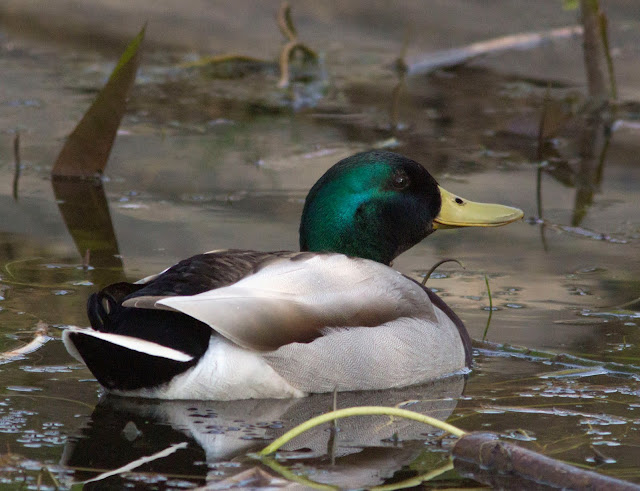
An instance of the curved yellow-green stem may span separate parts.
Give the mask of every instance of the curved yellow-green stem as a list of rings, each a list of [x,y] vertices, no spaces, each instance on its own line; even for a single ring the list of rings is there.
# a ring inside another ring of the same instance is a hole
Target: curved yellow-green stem
[[[427,424],[447,432],[455,436],[460,437],[466,434],[466,432],[454,426],[441,421],[435,418],[412,411],[392,407],[370,406],[362,406],[342,409],[323,414],[314,418],[310,419],[290,430],[259,452],[258,455],[264,456],[274,452],[294,438],[314,427],[327,422],[346,417],[355,416],[378,415],[383,415],[394,416],[413,420]]]

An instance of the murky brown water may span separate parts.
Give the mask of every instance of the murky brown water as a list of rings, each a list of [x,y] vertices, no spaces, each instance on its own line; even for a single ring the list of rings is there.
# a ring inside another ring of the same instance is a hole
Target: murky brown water
[[[169,56],[153,50],[146,58],[107,169],[104,189],[59,185],[54,189],[48,175],[64,138],[69,133],[112,68],[115,58],[73,45],[51,45],[22,36],[0,24],[0,351],[9,351],[31,340],[39,321],[49,324],[48,340],[39,350],[0,363],[0,476],[2,485],[52,486],[45,465],[65,487],[174,446],[166,456],[95,486],[181,488],[223,479],[256,464],[245,456],[296,423],[332,407],[331,397],[315,396],[303,400],[175,403],[102,398],[92,374],[69,358],[60,341],[60,327],[86,324],[84,308],[87,295],[102,285],[125,277],[132,280],[158,271],[180,258],[214,248],[296,249],[299,216],[306,191],[331,164],[355,151],[384,145],[424,163],[444,187],[474,200],[511,203],[537,219],[537,125],[547,85],[553,81],[550,96],[567,106],[581,101],[581,86],[552,79],[500,59],[408,80],[396,107],[391,109],[396,76],[381,67],[390,52],[362,54],[363,44],[355,44],[327,61],[328,80],[294,99],[297,111],[276,87],[277,73],[255,74],[236,80],[212,80],[177,66],[189,57],[178,49]],[[547,455],[640,483],[639,460],[640,271],[639,166],[638,102],[622,105],[618,117],[631,123],[614,132],[599,184],[567,170],[581,168],[575,144],[583,131],[578,123],[567,124],[548,147],[541,182],[543,224],[534,218],[500,229],[440,231],[397,259],[394,267],[417,278],[439,258],[457,257],[467,269],[445,264],[429,282],[462,317],[474,339],[481,339],[490,313],[484,275],[488,275],[494,308],[488,340],[620,364],[576,373],[546,359],[479,350],[469,379],[385,392],[339,395],[338,406],[405,403],[407,408],[431,413],[467,430],[491,430]],[[289,445],[290,456],[279,463],[310,479],[343,487],[364,487],[399,481],[447,464],[447,453],[429,427],[377,418],[344,421],[335,437],[324,427]],[[631,17],[615,26],[621,59],[639,61],[626,28],[639,22]],[[14,132],[21,132],[22,174],[16,201],[12,196]],[[570,41],[533,52],[533,59],[579,53]],[[435,480],[440,486],[477,486],[450,470]],[[622,93],[633,94],[632,75],[624,66]],[[364,58],[354,76],[349,77],[348,62]],[[92,249],[89,269],[82,267],[85,248]],[[594,188],[591,204],[583,195]]]

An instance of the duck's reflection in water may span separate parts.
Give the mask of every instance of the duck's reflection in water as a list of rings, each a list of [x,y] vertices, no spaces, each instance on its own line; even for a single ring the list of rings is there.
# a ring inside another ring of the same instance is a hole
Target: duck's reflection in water
[[[190,480],[212,483],[255,465],[256,461],[246,458],[246,454],[259,451],[273,439],[306,420],[333,409],[334,394],[315,394],[301,399],[276,399],[229,401],[166,401],[105,397],[95,409],[88,424],[77,438],[69,439],[61,464],[80,469],[93,469],[95,472],[76,470],[75,480],[90,480],[101,472],[118,468],[143,457],[153,455],[181,442],[183,448],[135,468],[133,472],[156,473],[166,476],[189,476]],[[382,483],[405,465],[409,464],[425,447],[425,441],[434,441],[440,433],[433,428],[417,422],[384,416],[362,416],[338,420],[336,432],[327,424],[313,428],[290,442],[282,448],[290,458],[284,464],[303,463],[311,470],[310,478],[315,481],[345,487],[369,487]],[[465,377],[460,375],[417,386],[393,390],[337,393],[337,408],[369,405],[398,406],[445,420],[451,415],[465,386]],[[102,481],[102,485],[122,482],[122,477],[114,476]]]

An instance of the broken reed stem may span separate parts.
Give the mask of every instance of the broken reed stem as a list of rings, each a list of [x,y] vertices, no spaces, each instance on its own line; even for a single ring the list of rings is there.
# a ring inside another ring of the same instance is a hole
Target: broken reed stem
[[[290,59],[295,49],[298,45],[297,36],[297,32],[293,24],[291,16],[291,8],[288,2],[283,2],[277,14],[277,23],[282,35],[289,40],[282,49],[279,58],[280,74],[280,78],[277,85],[280,88],[286,88],[289,84],[290,79],[289,66]]]
[[[583,53],[587,79],[588,90],[591,97],[602,98],[606,98],[608,94],[605,81],[604,71],[602,65],[603,38],[601,36],[600,8],[597,0],[580,0],[581,20],[583,27]]]
[[[542,195],[542,178],[543,166],[541,162],[537,167],[536,184],[536,192],[537,210],[538,218],[543,219]]]
[[[488,295],[489,301],[489,314],[484,332],[483,333],[482,341],[485,342],[486,338],[489,328],[493,312],[493,308],[492,297],[490,288],[487,275],[485,273],[484,277]]]
[[[21,170],[20,145],[20,133],[16,132],[14,139],[13,145],[14,155],[14,160],[15,166],[13,184],[13,197],[16,202],[18,199],[18,187]]]
[[[540,119],[538,128],[537,151],[537,160],[540,162],[544,159],[544,152],[545,134],[547,118],[548,109],[550,101],[550,86],[548,83],[545,93],[543,101],[543,105]]]
[[[605,60],[606,60],[609,78],[611,99],[617,100],[617,86],[612,58],[610,50],[608,31],[608,18],[604,12],[600,11],[598,20],[599,22],[600,34],[604,50]]]
[[[291,7],[287,2],[283,2],[279,10],[277,17],[278,26],[283,35],[287,38],[287,42],[282,48],[279,59],[280,73],[280,78],[277,85],[279,89],[288,87],[290,80],[290,60],[296,50],[302,51],[306,59],[314,59],[317,63],[318,56],[313,50],[303,43],[298,40],[298,35],[292,20],[291,13]]]
[[[465,269],[465,267],[459,260],[451,258],[447,258],[440,261],[433,265],[431,269],[426,273],[424,278],[422,282],[422,286],[425,286],[427,281],[430,277],[433,272],[440,266],[445,263],[450,262],[454,262],[456,263],[464,269]]]
[[[293,23],[291,16],[291,5],[287,2],[282,2],[279,10],[277,16],[277,20],[278,26],[282,34],[290,41],[297,41],[297,32]]]
[[[280,88],[285,88],[289,85],[290,79],[290,60],[295,50],[299,49],[303,51],[306,56],[317,59],[317,55],[310,48],[296,40],[291,40],[283,46],[280,56],[279,63],[281,76],[277,86]]]
[[[598,158],[598,164],[596,168],[595,176],[594,180],[594,184],[599,187],[601,185],[606,157],[610,146],[611,140],[611,131],[606,131],[603,146]]]
[[[427,424],[458,437],[466,435],[465,431],[432,417],[412,411],[392,407],[370,406],[361,406],[342,409],[323,414],[308,420],[290,430],[259,452],[258,456],[265,456],[275,452],[284,445],[296,437],[316,426],[342,418],[356,416],[382,415],[393,416],[409,419]]]

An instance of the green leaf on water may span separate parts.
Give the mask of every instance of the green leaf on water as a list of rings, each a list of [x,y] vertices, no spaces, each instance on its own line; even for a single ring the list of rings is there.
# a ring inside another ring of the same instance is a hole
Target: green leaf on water
[[[140,48],[146,29],[146,25],[127,47],[106,84],[98,94],[91,106],[66,141],[53,167],[52,175],[57,176],[87,178],[102,174],[106,165],[120,123],[125,112],[127,96],[135,80],[136,73],[140,62]]]

